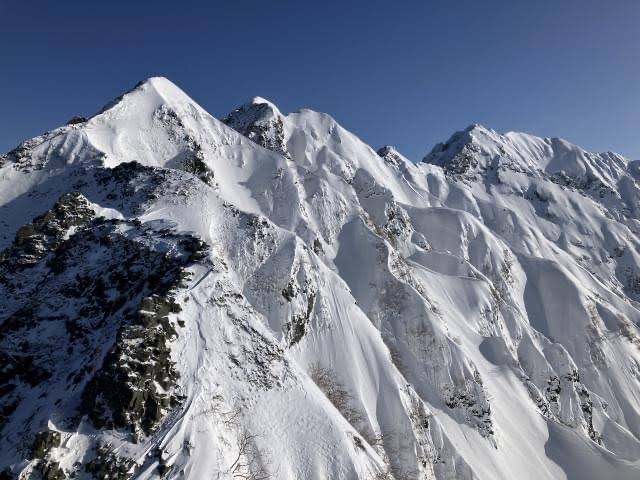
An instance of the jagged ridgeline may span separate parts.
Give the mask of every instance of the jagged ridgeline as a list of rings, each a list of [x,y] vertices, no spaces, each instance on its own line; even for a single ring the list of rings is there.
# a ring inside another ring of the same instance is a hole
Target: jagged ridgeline
[[[24,142],[0,158],[0,479],[216,479],[277,480],[640,479],[640,209],[639,164],[614,153],[590,153],[563,140],[497,132],[475,124],[433,148],[421,163],[412,163],[390,145],[374,150],[325,114],[304,110],[286,115],[258,96],[218,121],[167,79],[152,77],[89,117],[74,117],[66,125]]]

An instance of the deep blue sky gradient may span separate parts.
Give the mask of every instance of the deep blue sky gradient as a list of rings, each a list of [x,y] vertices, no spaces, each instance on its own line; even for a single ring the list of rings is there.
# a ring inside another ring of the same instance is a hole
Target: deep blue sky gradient
[[[329,113],[373,147],[391,143],[413,160],[419,160],[436,143],[474,122],[502,131],[523,131],[544,136],[560,136],[593,150],[612,150],[640,159],[640,0],[438,1],[226,1],[34,1],[0,0],[0,151],[5,151],[27,138],[61,125],[74,115],[89,115],[142,79],[160,74],[169,78],[218,118],[256,94],[274,101],[284,113],[305,107]]]

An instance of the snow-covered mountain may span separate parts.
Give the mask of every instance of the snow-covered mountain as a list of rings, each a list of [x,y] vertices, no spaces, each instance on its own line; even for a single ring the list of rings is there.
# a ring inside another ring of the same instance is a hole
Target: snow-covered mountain
[[[357,479],[640,479],[640,167],[617,154],[592,154],[563,140],[496,132],[475,124],[436,147],[417,165],[389,146],[373,150],[325,114],[304,110],[284,116],[272,103],[257,97],[219,122],[167,79],[153,77],[109,104],[90,119],[74,118],[69,124],[27,141],[0,158],[0,479],[24,478]]]

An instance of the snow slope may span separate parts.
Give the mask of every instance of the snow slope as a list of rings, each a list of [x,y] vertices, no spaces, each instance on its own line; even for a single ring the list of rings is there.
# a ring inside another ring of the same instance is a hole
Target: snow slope
[[[218,121],[167,79],[153,77],[109,104],[91,119],[76,121],[28,141],[0,158],[0,381],[0,478],[76,478],[419,479],[638,478],[640,474],[640,261],[637,166],[617,154],[592,154],[564,141],[514,133],[503,135],[475,124],[438,145],[417,166],[388,145],[375,152],[328,115],[306,110],[284,115],[269,101],[257,97]]]

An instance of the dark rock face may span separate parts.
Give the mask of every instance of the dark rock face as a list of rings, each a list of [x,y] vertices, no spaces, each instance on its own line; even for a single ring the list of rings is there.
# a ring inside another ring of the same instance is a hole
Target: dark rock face
[[[157,191],[168,176],[166,171],[144,166],[136,162],[124,162],[112,169],[97,169],[93,176],[98,187],[102,187],[105,196],[104,200],[111,202],[121,210],[129,204],[139,206],[158,197]],[[138,212],[132,211],[133,215]]]
[[[315,293],[305,292],[307,296],[307,308],[305,312],[293,316],[291,322],[287,326],[287,331],[289,339],[289,344],[292,346],[299,342],[303,337],[306,331],[315,303]]]
[[[494,431],[490,405],[483,388],[481,379],[477,376],[471,381],[467,381],[466,386],[461,386],[445,385],[445,403],[449,408],[453,409],[457,408],[461,409],[483,437],[488,437],[493,436]]]
[[[464,176],[467,175],[471,178],[476,178],[473,174],[479,165],[476,157],[478,152],[478,147],[471,143],[466,145],[446,162],[441,165],[447,174]],[[423,161],[429,163],[428,157]],[[437,146],[434,151],[439,147]]]
[[[377,155],[382,158],[385,162],[390,164],[396,166],[402,163],[402,159],[394,147],[386,145],[376,151]]]
[[[422,162],[440,166],[448,177],[456,181],[461,180],[467,182],[473,182],[484,176],[490,175],[496,183],[501,183],[499,172],[505,170],[517,171],[523,173],[528,173],[524,168],[513,159],[501,145],[497,147],[497,153],[492,153],[483,146],[477,139],[486,137],[490,132],[479,125],[471,125],[464,130],[454,133],[447,142],[438,144],[423,158]]]
[[[290,346],[297,344],[304,336],[308,329],[308,325],[316,302],[317,288],[313,281],[308,277],[300,283],[294,276],[281,293],[285,300],[289,303],[295,302],[297,305],[294,309],[290,319],[284,326],[285,333]]]
[[[589,392],[584,385],[578,384],[576,388],[580,402],[580,407],[583,415],[586,428],[588,434],[591,439],[592,440],[600,445],[603,443],[600,433],[596,431],[593,422],[593,403]]]
[[[210,186],[215,186],[214,172],[207,164],[205,160],[204,150],[198,141],[185,126],[183,121],[179,114],[174,110],[165,105],[163,105],[154,112],[154,117],[157,122],[167,127],[181,137],[186,144],[187,149],[175,158],[170,163],[171,168],[177,168],[187,172],[195,176],[205,183]]]
[[[37,433],[31,451],[31,456],[35,461],[33,465],[33,470],[39,473],[43,480],[66,480],[67,477],[64,472],[60,467],[58,463],[50,458],[50,454],[51,450],[60,446],[61,442],[61,438],[60,433],[48,430]]]
[[[172,229],[147,226],[138,221],[110,220],[95,215],[88,200],[78,192],[62,195],[50,210],[19,230],[12,245],[0,253],[0,294],[4,300],[0,306],[0,437],[11,434],[13,443],[32,439],[22,449],[24,458],[35,459],[34,468],[46,479],[67,478],[59,466],[48,459],[48,452],[60,445],[60,433],[42,430],[53,411],[70,429],[85,414],[95,426],[126,430],[136,435],[150,433],[159,420],[181,400],[172,391],[178,374],[170,358],[169,340],[176,334],[169,315],[181,311],[175,296],[188,275],[184,268],[203,258],[207,246],[193,235],[172,233]],[[136,165],[129,165],[115,173],[125,175]]]
[[[107,480],[112,479],[125,480],[131,478],[129,472],[132,467],[134,462],[128,459],[123,459],[116,456],[106,446],[99,446],[95,453],[95,458],[85,465],[85,471],[93,476],[91,477],[101,480]]]
[[[44,459],[46,455],[51,448],[56,448],[60,446],[60,435],[58,432],[48,431],[38,432],[32,448],[32,457],[39,459]]]
[[[386,222],[382,228],[384,235],[393,245],[397,244],[398,240],[404,240],[410,237],[413,230],[411,226],[411,221],[406,211],[395,202],[393,202],[385,207],[385,212]]]
[[[576,424],[567,422],[563,419],[560,409],[560,395],[563,390],[562,384],[567,391],[574,392],[577,397],[582,415],[582,419],[577,424],[581,423],[589,438],[598,444],[602,445],[602,439],[600,433],[596,431],[593,422],[593,404],[590,392],[580,380],[580,376],[577,370],[572,370],[560,377],[556,376],[551,377],[545,390],[545,396],[548,401],[550,408],[546,411],[542,411],[548,416],[575,429]]]
[[[35,138],[22,143],[12,150],[8,152],[5,156],[5,161],[12,161],[16,167],[22,170],[28,170],[32,166],[30,163],[31,152],[36,143]]]
[[[32,223],[25,225],[18,230],[12,247],[0,253],[0,262],[4,267],[15,271],[35,264],[59,245],[66,232],[72,227],[76,227],[84,224],[94,215],[87,200],[80,193],[74,192],[65,195],[45,214],[35,219]]]
[[[94,425],[100,428],[126,428],[133,431],[136,436],[141,431],[148,434],[168,409],[178,404],[178,398],[170,393],[173,385],[178,376],[174,363],[170,359],[170,352],[167,342],[176,333],[168,318],[168,313],[178,313],[181,309],[172,297],[156,295],[143,299],[140,305],[140,309],[130,323],[123,325],[118,333],[117,341],[107,355],[101,368],[88,384],[82,396],[82,411],[87,412]]]
[[[66,125],[75,125],[84,123],[88,121],[88,118],[83,116],[74,116],[68,121],[67,121]]]
[[[268,103],[253,103],[244,105],[236,110],[232,112],[223,119],[224,123],[259,145],[284,156],[290,159],[290,155],[285,144],[284,128],[283,121],[279,112],[275,111],[274,107]]]
[[[463,175],[478,166],[474,155],[477,151],[477,146],[472,143],[471,133],[475,126],[471,126],[464,130],[454,133],[447,142],[437,144],[428,155],[424,157],[423,163],[431,163],[443,167],[447,173]]]
[[[74,188],[92,195],[92,199],[104,207],[114,208],[126,216],[135,216],[144,211],[145,206],[163,196],[169,191],[173,195],[181,197],[186,196],[195,183],[199,183],[202,178],[198,179],[181,171],[185,169],[184,163],[179,164],[180,170],[174,170],[162,169],[144,166],[137,162],[133,161],[120,164],[114,168],[97,168],[92,170],[89,182],[80,183]]]
[[[66,480],[67,478],[64,472],[60,467],[58,463],[53,461],[46,461],[38,460],[34,465],[34,470],[40,473],[42,480]]]
[[[206,164],[204,161],[204,156],[200,146],[196,145],[191,154],[184,159],[183,170],[196,176],[201,180],[208,185],[213,186],[215,185],[214,173]]]
[[[324,249],[321,241],[317,238],[315,238],[313,244],[313,250],[316,255],[324,255]]]

